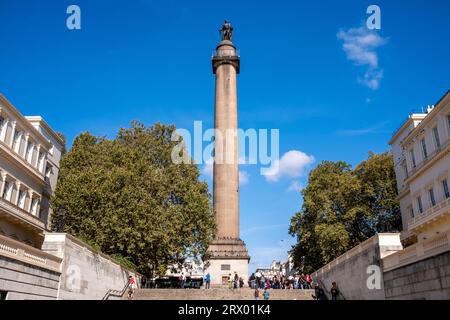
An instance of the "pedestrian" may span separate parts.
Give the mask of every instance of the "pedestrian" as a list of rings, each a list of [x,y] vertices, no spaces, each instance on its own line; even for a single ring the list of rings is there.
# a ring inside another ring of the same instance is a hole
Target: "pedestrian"
[[[141,278],[141,288],[147,288],[148,282],[147,284],[147,279],[144,274]]]
[[[242,289],[244,285],[244,281],[242,277],[240,277],[239,280],[239,288],[241,288]]]
[[[238,287],[239,281],[239,277],[237,273],[235,271],[234,273],[234,278],[233,285],[233,289],[237,289]]]
[[[311,275],[307,274],[306,277],[306,284],[308,289],[312,289],[312,279]]]
[[[208,272],[205,276],[204,281],[205,279],[205,287],[206,289],[210,289],[210,282],[211,278],[209,273]]]
[[[130,274],[128,281],[128,299],[131,300],[133,298],[135,286],[135,280],[133,276],[131,275]]]
[[[182,288],[182,290],[185,286],[186,276],[185,278],[184,272],[182,272],[179,279],[180,279],[180,288]]]
[[[264,300],[269,300],[270,296],[270,291],[269,293],[268,289],[265,289],[263,294]]]
[[[338,290],[336,282],[333,282],[330,291],[332,298],[332,300],[337,300],[339,293],[339,288]]]
[[[259,300],[260,295],[258,287],[256,287],[254,293],[255,300]]]
[[[228,277],[228,288],[231,289],[232,289],[233,285],[233,281],[232,279],[231,272]]]

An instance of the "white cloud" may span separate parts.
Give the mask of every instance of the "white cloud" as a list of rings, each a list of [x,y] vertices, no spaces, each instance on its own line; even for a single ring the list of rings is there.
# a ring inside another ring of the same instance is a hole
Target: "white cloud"
[[[211,178],[213,177],[213,169],[214,159],[212,158],[206,161],[205,160],[204,168],[203,166],[202,172],[206,177]]]
[[[304,189],[304,187],[299,181],[295,180],[293,181],[292,181],[287,190],[288,191],[299,192]]]
[[[342,47],[347,56],[347,59],[351,61],[356,65],[361,66],[367,66],[368,68],[365,73],[363,78],[358,79],[359,82],[373,90],[377,89],[383,76],[383,70],[379,69],[379,61],[378,56],[375,50],[379,47],[387,43],[387,40],[376,33],[376,31],[370,30],[365,27],[358,28],[353,28],[346,30],[340,30],[337,34],[337,38],[343,41]]]
[[[239,171],[239,185],[245,185],[249,183],[249,179],[250,175],[247,172],[243,171]]]
[[[312,164],[315,160],[313,156],[310,156],[300,151],[295,150],[291,150],[283,155],[281,159],[274,161],[271,168],[267,169],[264,173],[265,179],[271,182],[277,182],[281,177],[297,178],[304,175],[308,166]]]

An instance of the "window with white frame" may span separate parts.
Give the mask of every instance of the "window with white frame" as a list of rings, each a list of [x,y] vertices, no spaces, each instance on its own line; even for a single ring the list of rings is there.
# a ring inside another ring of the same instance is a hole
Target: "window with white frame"
[[[414,151],[414,149],[411,149],[410,152],[411,159],[413,168],[416,168],[416,161]]]
[[[450,114],[448,114],[447,117],[447,123],[449,132],[450,134]]]
[[[437,148],[439,149],[441,145],[439,134],[438,128],[436,127],[434,127],[433,130],[434,139],[436,147]]]
[[[2,195],[4,199],[10,201],[11,199],[13,188],[13,183],[8,181],[6,181],[5,184],[3,195]]]
[[[26,196],[26,192],[24,190],[20,190],[19,192],[19,196],[18,205],[20,208],[24,209]]]
[[[34,146],[30,141],[27,147],[26,155],[26,159],[30,164],[32,160],[32,155],[34,147]]]
[[[414,210],[412,206],[409,206],[407,209],[410,214],[410,217],[413,218],[414,218]]]
[[[431,187],[428,191],[429,195],[430,205],[430,207],[434,207],[436,204],[435,196],[434,193],[434,189],[432,188]]]
[[[38,169],[41,173],[43,171],[43,167],[45,155],[43,152],[40,152],[39,155],[38,165]]]
[[[20,143],[22,132],[18,130],[15,130],[13,144],[13,149],[15,152],[19,152],[20,144]]]
[[[420,213],[423,213],[423,208],[421,196],[419,196],[421,195],[417,196],[417,201],[418,209]]]
[[[428,154],[426,144],[424,137],[422,140],[421,138],[421,144],[422,148],[423,158],[426,159],[428,158]]]
[[[448,184],[448,180],[447,179],[443,179],[445,180],[442,180],[442,184],[443,192],[445,199],[446,199],[450,198],[450,193]]]
[[[33,198],[31,208],[31,214],[35,215],[35,216],[37,215],[37,211],[39,200],[37,198]]]

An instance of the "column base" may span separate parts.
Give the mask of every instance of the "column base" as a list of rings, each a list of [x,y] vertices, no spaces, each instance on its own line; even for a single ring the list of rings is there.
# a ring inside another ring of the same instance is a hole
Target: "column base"
[[[244,285],[246,288],[248,281],[248,266],[250,259],[245,243],[240,239],[215,239],[208,248],[204,263],[205,273],[209,273],[211,277],[211,286],[222,286],[227,287],[230,277],[233,281],[235,273],[244,280]]]

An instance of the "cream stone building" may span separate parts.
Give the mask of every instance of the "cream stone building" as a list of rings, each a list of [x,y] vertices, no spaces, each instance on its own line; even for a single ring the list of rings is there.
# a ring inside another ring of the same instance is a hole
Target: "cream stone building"
[[[60,266],[60,259],[40,250],[45,238],[44,233],[50,229],[50,218],[52,213],[49,204],[49,200],[55,189],[59,170],[59,163],[64,142],[46,123],[40,116],[25,117],[2,95],[0,95],[0,172],[1,176],[0,195],[0,275],[0,288],[3,296],[27,298],[51,298],[56,297]],[[40,286],[34,284],[39,280]]]
[[[450,144],[450,90],[433,106],[428,106],[425,113],[414,113],[406,120],[393,136],[389,143],[392,147],[394,159],[403,229],[400,236],[404,249],[387,257],[383,261],[386,295],[387,299],[450,299]]]
[[[402,216],[403,230],[401,234],[401,240],[405,248],[404,256],[407,252],[408,259],[401,259],[405,263],[424,258],[431,255],[450,250],[450,123],[450,91],[434,106],[427,106],[427,113],[413,113],[394,135],[390,142],[393,151],[397,181],[399,193],[398,197]]]

